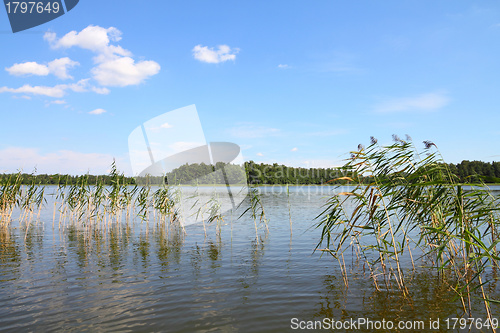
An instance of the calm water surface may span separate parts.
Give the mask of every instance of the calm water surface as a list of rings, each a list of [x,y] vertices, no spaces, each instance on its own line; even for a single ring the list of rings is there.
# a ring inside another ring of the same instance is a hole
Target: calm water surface
[[[314,218],[319,214],[331,187],[290,187],[290,195],[281,187],[260,187],[263,203],[269,222],[269,232],[261,225],[257,237],[252,217],[226,216],[219,238],[213,226],[207,226],[206,236],[202,223],[188,225],[184,233],[157,227],[156,223],[138,220],[99,230],[89,230],[69,224],[63,226],[53,225],[53,206],[49,200],[39,222],[28,229],[14,221],[9,228],[0,228],[0,332],[51,332],[55,331],[100,332],[279,332],[298,331],[291,328],[292,317],[303,321],[327,319],[344,320],[363,318],[398,321],[422,320],[426,322],[426,331],[447,331],[444,318],[462,316],[460,301],[452,301],[454,294],[425,269],[417,269],[409,279],[412,302],[402,299],[397,292],[377,292],[369,279],[348,255],[354,269],[346,291],[336,260],[314,251],[321,232],[315,228]],[[429,319],[441,319],[439,330],[431,330],[427,327]],[[485,318],[480,302],[476,302],[477,316]],[[493,304],[493,316],[500,317],[500,309]]]

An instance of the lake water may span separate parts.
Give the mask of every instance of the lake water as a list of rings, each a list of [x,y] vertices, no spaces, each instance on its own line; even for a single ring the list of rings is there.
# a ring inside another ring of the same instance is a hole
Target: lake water
[[[328,187],[290,187],[290,195],[282,187],[260,187],[261,197],[268,220],[268,233],[261,224],[256,234],[254,220],[249,216],[225,216],[219,237],[214,226],[201,223],[187,225],[184,232],[158,227],[156,223],[137,220],[99,229],[90,229],[68,223],[60,226],[53,222],[53,204],[49,200],[39,222],[27,229],[15,221],[7,228],[0,228],[0,331],[11,332],[222,332],[290,332],[309,321],[331,320],[340,321],[360,320],[403,322],[412,326],[416,320],[424,322],[424,329],[406,330],[393,328],[395,332],[424,331],[447,332],[446,318],[460,317],[464,313],[459,300],[453,300],[454,294],[430,272],[420,267],[407,276],[412,301],[404,300],[397,291],[377,291],[369,277],[362,274],[362,268],[355,270],[354,258],[346,252],[346,260],[354,267],[346,290],[337,262],[331,257],[314,251],[321,233],[314,221],[332,188]],[[475,317],[486,318],[480,302],[475,301]],[[335,331],[375,331],[374,327],[359,327],[351,330],[340,329]],[[500,310],[497,305],[492,305],[493,317],[500,318]],[[440,321],[436,329],[431,329],[429,320]]]

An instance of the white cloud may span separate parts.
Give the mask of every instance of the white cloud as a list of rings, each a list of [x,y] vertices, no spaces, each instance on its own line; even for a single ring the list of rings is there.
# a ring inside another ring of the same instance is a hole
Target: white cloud
[[[41,95],[49,97],[60,98],[64,96],[67,88],[65,85],[58,85],[53,87],[43,86],[32,86],[27,84],[22,86],[23,87],[16,88],[0,87],[0,93],[8,92],[13,93],[17,93],[37,95]]]
[[[106,95],[110,93],[110,90],[108,88],[102,87],[98,87],[92,86],[91,85],[90,90],[98,94],[102,94]]]
[[[107,111],[101,108],[97,108],[99,109],[96,109],[92,111],[88,112],[89,114],[93,115],[97,115],[102,114],[106,112],[107,112]]]
[[[69,89],[75,92],[84,92],[88,91],[89,85],[89,79],[83,79],[75,83],[67,85],[65,85],[63,86],[67,88],[65,89]]]
[[[287,64],[280,64],[279,63],[278,68],[283,69],[288,69],[291,67]]]
[[[396,98],[385,101],[381,103],[375,107],[375,111],[381,113],[401,112],[408,111],[432,111],[441,108],[445,106],[449,103],[450,99],[446,95],[442,93],[428,93],[413,97],[400,98]]]
[[[43,86],[37,86],[25,85],[19,88],[0,87],[0,93],[8,92],[16,94],[19,93],[26,94],[39,95],[56,98],[60,98],[64,96],[67,90],[70,90],[74,92],[86,92],[90,90],[100,93],[104,94],[109,93],[110,90],[92,87],[89,83],[89,79],[84,79],[75,83],[69,84],[65,84],[57,85],[53,87]]]
[[[10,67],[5,68],[7,72],[11,75],[20,76],[31,75],[42,76],[46,76],[52,74],[61,79],[73,79],[68,73],[68,69],[73,67],[79,65],[79,62],[73,61],[67,57],[63,57],[65,58],[56,59],[50,62],[46,65],[40,64],[35,62],[31,62],[17,63]]]
[[[48,68],[50,73],[54,74],[57,77],[61,79],[72,79],[74,78],[67,73],[68,69],[76,66],[80,64],[76,61],[72,61],[69,57],[63,57],[65,58],[56,59],[48,63]]]
[[[66,102],[65,100],[55,100],[53,101],[47,101],[45,104],[46,108],[47,107],[53,104],[59,105],[63,105],[67,103]]]
[[[147,129],[148,131],[157,132],[164,130],[162,129],[167,129],[175,127],[173,125],[167,122],[166,122],[158,126],[148,126]],[[158,145],[160,145],[159,142]],[[154,143],[149,143],[152,144]]]
[[[192,50],[194,58],[202,62],[211,63],[219,63],[231,60],[234,61],[239,50],[240,49],[236,48],[231,49],[228,45],[219,45],[216,49],[207,47],[207,46],[196,45]]]
[[[259,152],[260,153],[255,154],[258,156],[263,157],[264,155],[263,154]]]
[[[41,153],[37,148],[15,147],[10,147],[0,150],[0,165],[2,165],[2,171],[11,172],[15,172],[21,168],[24,172],[32,172],[36,166],[37,173],[42,173],[83,174],[89,172],[92,174],[107,174],[114,157],[110,154],[88,153],[66,150],[61,150],[53,152]],[[127,174],[131,174],[129,163],[126,158],[121,157],[116,159],[117,164],[119,169]]]
[[[291,149],[291,153],[292,152],[298,151],[298,149],[299,148],[295,147]]]
[[[232,136],[239,138],[259,138],[273,136],[277,136],[281,134],[281,132],[279,129],[259,126],[252,124],[242,124],[237,126],[230,129],[229,131]]]
[[[10,75],[19,76],[26,75],[30,75],[45,76],[49,74],[48,66],[39,64],[35,62],[27,62],[23,63],[17,63],[10,67],[6,67],[5,69]]]
[[[79,32],[72,31],[60,38],[53,32],[46,32],[43,38],[50,43],[51,47],[55,49],[63,49],[73,47],[78,47],[92,51],[96,54],[93,60],[96,65],[91,70],[94,79],[98,82],[100,86],[96,86],[90,83],[90,78],[82,79],[74,83],[49,86],[26,84],[18,88],[0,87],[0,93],[25,94],[24,98],[31,98],[25,95],[38,95],[61,99],[68,91],[79,92],[93,92],[99,94],[110,94],[109,86],[117,86],[121,87],[140,84],[150,77],[157,74],[160,69],[160,65],[154,61],[145,60],[136,62],[132,57],[132,53],[117,45],[111,45],[112,42],[117,42],[121,40],[121,32],[114,27],[106,28],[91,25]],[[74,79],[67,71],[80,64],[67,57],[63,57],[44,64],[33,62],[16,63],[10,67],[5,68],[9,74],[18,76],[29,75],[45,76],[52,74],[61,79]]]
[[[101,85],[106,86],[120,86],[122,87],[130,85],[135,85],[139,84],[149,77],[157,74],[160,69],[160,65],[153,61],[141,61],[136,63],[131,57],[123,57],[108,61],[102,63],[92,69],[93,78]]]
[[[118,45],[111,45],[110,42],[117,42],[121,40],[121,31],[113,27],[105,28],[91,25],[79,32],[72,31],[58,39],[55,33],[51,32],[47,32],[44,37],[54,49],[63,48],[78,47],[89,50],[97,54],[93,59],[96,65],[91,71],[95,80],[102,86],[117,86],[122,87],[132,85],[137,85],[143,82],[149,77],[157,74],[160,70],[160,66],[157,62],[149,60],[136,62],[132,57],[132,53]]]
[[[130,51],[126,50],[119,46],[110,45],[110,42],[117,42],[121,40],[121,32],[117,28],[111,27],[106,29],[99,26],[90,25],[80,32],[72,31],[58,39],[54,32],[46,32],[43,38],[48,41],[52,48],[56,49],[63,48],[69,48],[75,46],[92,51],[102,56],[112,57],[115,56],[129,56],[131,55]]]

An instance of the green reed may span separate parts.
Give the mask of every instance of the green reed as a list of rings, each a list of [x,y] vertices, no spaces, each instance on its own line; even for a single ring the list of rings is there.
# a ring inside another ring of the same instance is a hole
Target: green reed
[[[39,218],[42,207],[46,201],[44,197],[45,187],[41,186],[36,182],[36,178],[34,176],[30,185],[22,185],[21,178],[21,172],[18,173],[9,177],[0,184],[0,225],[7,225],[11,223],[13,213],[15,208],[19,208],[19,221],[27,224],[28,225],[35,219]]]
[[[317,247],[335,257],[339,262],[346,287],[348,283],[347,270],[343,255],[346,250],[353,249],[368,268],[376,288],[380,290],[380,282],[390,289],[394,282],[405,297],[409,295],[405,280],[408,273],[403,264],[403,256],[408,254],[414,268],[413,250],[421,253],[420,261],[430,260],[431,266],[460,299],[465,310],[470,316],[472,299],[477,293],[484,302],[487,313],[491,318],[490,303],[495,301],[486,292],[487,285],[495,281],[485,281],[486,271],[498,268],[496,247],[499,241],[497,237],[500,220],[498,212],[500,207],[498,198],[493,197],[487,186],[482,183],[471,185],[473,190],[465,191],[455,175],[451,173],[434,143],[425,140],[425,149],[420,153],[408,136],[406,141],[394,136],[394,144],[381,147],[373,137],[368,147],[358,146],[358,150],[351,153],[351,157],[341,169],[344,176],[336,179],[344,181],[350,190],[337,193],[329,198],[324,210],[318,217],[318,227],[322,229],[321,239]]]
[[[31,223],[32,222],[36,211],[36,220],[38,220],[42,209],[44,204],[46,203],[46,199],[44,198],[45,188],[44,186],[39,186],[36,182],[36,178],[33,178],[32,183],[24,187],[21,194],[21,200],[19,201],[19,205],[21,209],[21,214],[19,218],[20,223],[25,222],[28,230]]]
[[[46,187],[37,183],[36,176],[32,175],[32,182],[28,185],[22,185],[22,172],[2,178],[0,185],[0,226],[9,225],[13,220],[12,215],[14,211],[19,211],[19,222],[29,224],[35,219],[39,219],[40,213],[45,204],[47,195],[52,196],[54,201],[52,218],[54,226],[58,214],[59,227],[63,226],[67,223],[78,224],[89,228],[93,226],[108,227],[112,224],[123,220],[124,216],[126,221],[137,217],[144,221],[149,219],[152,210],[155,220],[160,223],[180,224],[178,205],[179,200],[177,192],[167,185],[163,185],[155,191],[148,180],[143,186],[132,185],[123,174],[118,172],[114,161],[108,178],[110,184],[106,185],[102,177],[97,177],[95,181],[89,182],[89,175],[80,176],[73,182],[69,184],[69,176],[59,176],[53,193],[46,194]]]
[[[254,221],[254,225],[256,233],[256,238],[258,238],[258,230],[260,224],[264,224],[265,229],[267,234],[269,231],[268,224],[268,220],[266,216],[265,211],[258,188],[254,187],[250,187],[248,196],[250,201],[249,206],[240,216],[240,218],[247,213],[249,213]]]
[[[138,191],[137,196],[135,200],[135,206],[137,207],[138,211],[137,216],[141,218],[142,221],[146,221],[148,219],[149,215],[151,200],[151,185],[148,181],[146,184],[141,187]]]
[[[293,234],[292,221],[292,216],[291,211],[290,196],[289,187],[287,183],[286,185],[287,200],[288,208],[289,219],[290,229],[290,234],[291,238]]]
[[[170,187],[166,185],[162,185],[158,190],[154,192],[153,197],[153,206],[156,212],[158,212],[158,220],[164,223],[168,221],[171,225],[179,220],[179,213],[177,205],[177,199],[176,197],[177,193]]]
[[[165,184],[153,187],[151,178],[146,176],[140,179],[141,185],[128,182],[128,178],[118,171],[114,160],[108,176],[94,177],[87,174],[77,177],[58,175],[56,186],[51,193],[46,193],[47,188],[37,183],[34,174],[30,185],[22,185],[22,173],[2,178],[0,185],[0,221],[2,225],[8,225],[12,220],[12,214],[15,210],[20,212],[19,221],[24,222],[29,226],[33,219],[38,219],[41,211],[46,203],[46,195],[52,196],[53,204],[52,223],[54,227],[57,219],[60,228],[68,225],[80,226],[89,230],[107,229],[124,219],[128,222],[137,218],[144,222],[154,221],[160,226],[173,226],[185,232],[184,225],[185,221],[181,219],[180,203],[188,200],[182,200],[182,193],[180,189]],[[192,208],[184,207],[186,211],[197,210],[194,214],[196,220],[201,217],[206,235],[207,231],[205,222],[215,225],[216,234],[220,237],[222,227],[225,223],[222,207],[216,190],[207,202],[202,203],[197,189],[195,194],[187,199],[195,199]],[[242,215],[248,212],[253,216],[257,238],[261,223],[268,230],[266,214],[257,189],[253,188],[250,193],[249,199],[250,205]]]
[[[21,172],[14,175],[10,175],[10,177],[0,185],[0,225],[7,225],[10,223],[12,215],[14,208],[20,204],[22,195],[21,182]]]
[[[219,238],[221,235],[221,227],[224,221],[224,217],[222,214],[222,208],[216,191],[214,188],[214,191],[210,199],[207,203],[208,209],[208,217],[207,222],[210,224],[214,222],[215,222],[216,228],[216,233]]]

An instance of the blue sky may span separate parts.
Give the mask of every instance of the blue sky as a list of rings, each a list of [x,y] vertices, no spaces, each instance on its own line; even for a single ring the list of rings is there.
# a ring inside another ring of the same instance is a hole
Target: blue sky
[[[0,133],[0,172],[15,170],[72,173],[105,173],[114,157],[121,170],[131,173],[128,152],[128,135],[138,126],[152,118],[172,110],[195,104],[207,140],[239,143],[245,160],[282,163],[295,166],[338,166],[359,143],[368,144],[370,135],[377,137],[381,143],[390,143],[392,134],[410,135],[419,147],[424,139],[435,142],[446,160],[455,163],[465,160],[500,161],[500,4],[496,1],[471,2],[467,1],[271,1],[106,1],[82,0],[74,9],[59,18],[24,32],[12,34],[5,10],[0,16],[0,101],[3,127]]]

